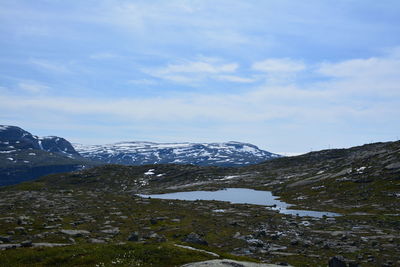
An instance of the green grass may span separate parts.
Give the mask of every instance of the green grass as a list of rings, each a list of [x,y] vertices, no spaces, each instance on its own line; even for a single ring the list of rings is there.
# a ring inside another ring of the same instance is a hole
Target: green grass
[[[0,265],[5,267],[10,266],[92,266],[157,266],[161,267],[166,266],[178,266],[186,263],[214,259],[211,255],[201,252],[184,249],[175,246],[171,244],[134,244],[112,245],[94,245],[86,244],[84,245],[77,245],[64,247],[44,248],[23,248],[4,251],[0,252]]]

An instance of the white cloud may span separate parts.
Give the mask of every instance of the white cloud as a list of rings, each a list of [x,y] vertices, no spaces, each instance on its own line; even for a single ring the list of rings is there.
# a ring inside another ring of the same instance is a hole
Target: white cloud
[[[30,62],[29,63],[43,70],[52,72],[57,73],[70,73],[70,71],[66,65],[64,64],[54,62],[46,60],[40,59],[32,59],[28,61]]]
[[[158,84],[158,82],[154,80],[146,79],[137,79],[135,80],[130,80],[126,83],[130,84],[141,85],[146,85],[151,86],[149,85],[154,85]]]
[[[395,54],[390,54],[384,57],[377,57],[365,59],[355,59],[334,63],[324,63],[320,65],[316,72],[333,79],[320,83],[321,87],[331,90],[341,91],[345,94],[353,94],[357,93],[360,95],[353,98],[356,99],[359,97],[369,97],[370,99],[382,97],[400,97],[400,58]]]
[[[216,79],[224,81],[239,83],[252,83],[258,80],[255,78],[248,78],[239,76],[231,75],[219,75],[215,77],[217,78]]]
[[[306,69],[306,65],[303,62],[290,59],[286,58],[281,58],[279,59],[267,59],[262,61],[256,62],[252,65],[252,69],[258,71],[265,72],[280,73],[284,73],[297,72],[302,71]]]
[[[195,62],[187,62],[179,64],[170,64],[166,67],[164,69],[160,69],[159,72],[160,74],[183,73],[210,73],[217,74],[215,73],[235,72],[239,65],[235,63],[221,64],[209,62],[204,62],[199,61]]]
[[[49,88],[49,87],[41,83],[34,81],[22,81],[18,83],[18,88],[24,91],[31,93],[42,93],[48,90]]]
[[[145,73],[155,77],[180,83],[189,83],[209,79],[214,79],[215,75],[227,73],[235,73],[239,66],[237,63],[227,63],[217,59],[211,58],[204,58],[204,57],[197,61],[184,61],[179,63],[169,64],[165,67],[154,69],[146,69],[142,71]]]
[[[357,59],[347,60],[342,62],[336,63],[323,63],[317,71],[322,74],[328,76],[340,78],[359,77],[365,78],[381,76],[392,77],[400,77],[400,59],[396,58],[369,58],[367,59]]]
[[[113,59],[118,57],[118,55],[113,53],[104,52],[102,53],[96,53],[89,56],[92,59],[98,60],[102,60]]]

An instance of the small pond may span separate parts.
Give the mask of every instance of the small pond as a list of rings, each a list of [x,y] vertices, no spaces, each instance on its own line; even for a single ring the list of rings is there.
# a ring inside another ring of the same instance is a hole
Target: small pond
[[[272,195],[271,191],[263,191],[241,188],[227,188],[227,189],[215,191],[195,191],[160,194],[146,195],[138,194],[138,196],[145,198],[169,199],[174,200],[185,200],[189,201],[202,200],[208,200],[225,201],[236,204],[251,204],[267,206],[275,206],[271,209],[277,210],[281,213],[302,216],[308,216],[320,218],[324,216],[332,217],[333,216],[340,216],[340,214],[330,212],[326,212],[305,210],[298,210],[290,209],[290,205],[277,199],[278,197]]]

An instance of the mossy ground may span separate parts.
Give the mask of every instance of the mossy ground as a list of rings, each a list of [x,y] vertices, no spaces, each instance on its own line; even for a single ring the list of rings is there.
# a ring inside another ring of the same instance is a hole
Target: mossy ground
[[[29,248],[9,250],[0,252],[0,258],[1,266],[7,267],[24,266],[106,266],[154,266],[158,267],[167,266],[178,266],[186,263],[214,259],[211,255],[204,253],[180,248],[167,243],[161,244],[136,244],[131,243],[127,244],[83,244],[70,246],[49,248]]]

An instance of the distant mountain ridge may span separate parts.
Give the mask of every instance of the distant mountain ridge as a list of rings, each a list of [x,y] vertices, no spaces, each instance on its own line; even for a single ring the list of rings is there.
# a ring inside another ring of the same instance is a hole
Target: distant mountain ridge
[[[165,143],[143,142],[122,142],[104,145],[89,145],[73,144],[76,150],[81,155],[86,158],[97,161],[114,164],[132,165],[155,164],[192,164],[202,166],[244,166],[258,163],[275,158],[281,157],[280,155],[268,152],[260,149],[256,146],[251,144],[231,141],[224,143]]]
[[[59,154],[72,158],[80,157],[79,153],[73,147],[70,142],[65,139],[61,137],[54,136],[40,137],[33,135],[19,127],[13,126],[0,125],[0,151],[6,151],[22,149],[30,149],[41,150],[49,152],[53,152]]]
[[[258,163],[281,156],[260,149],[255,145],[237,142],[215,143],[163,143],[141,142],[124,142],[108,145],[96,145],[88,146],[76,144],[72,145],[69,141],[61,137],[55,136],[39,137],[17,126],[0,125],[0,186],[14,184],[34,179],[47,174],[75,171],[99,165],[106,164],[140,165],[151,164],[188,164],[204,166],[244,166]]]
[[[44,175],[55,173],[75,171],[96,165],[99,163],[94,163],[80,156],[69,142],[63,138],[55,136],[43,137],[38,137],[16,126],[12,126],[0,125],[0,186],[14,184],[34,179]]]

